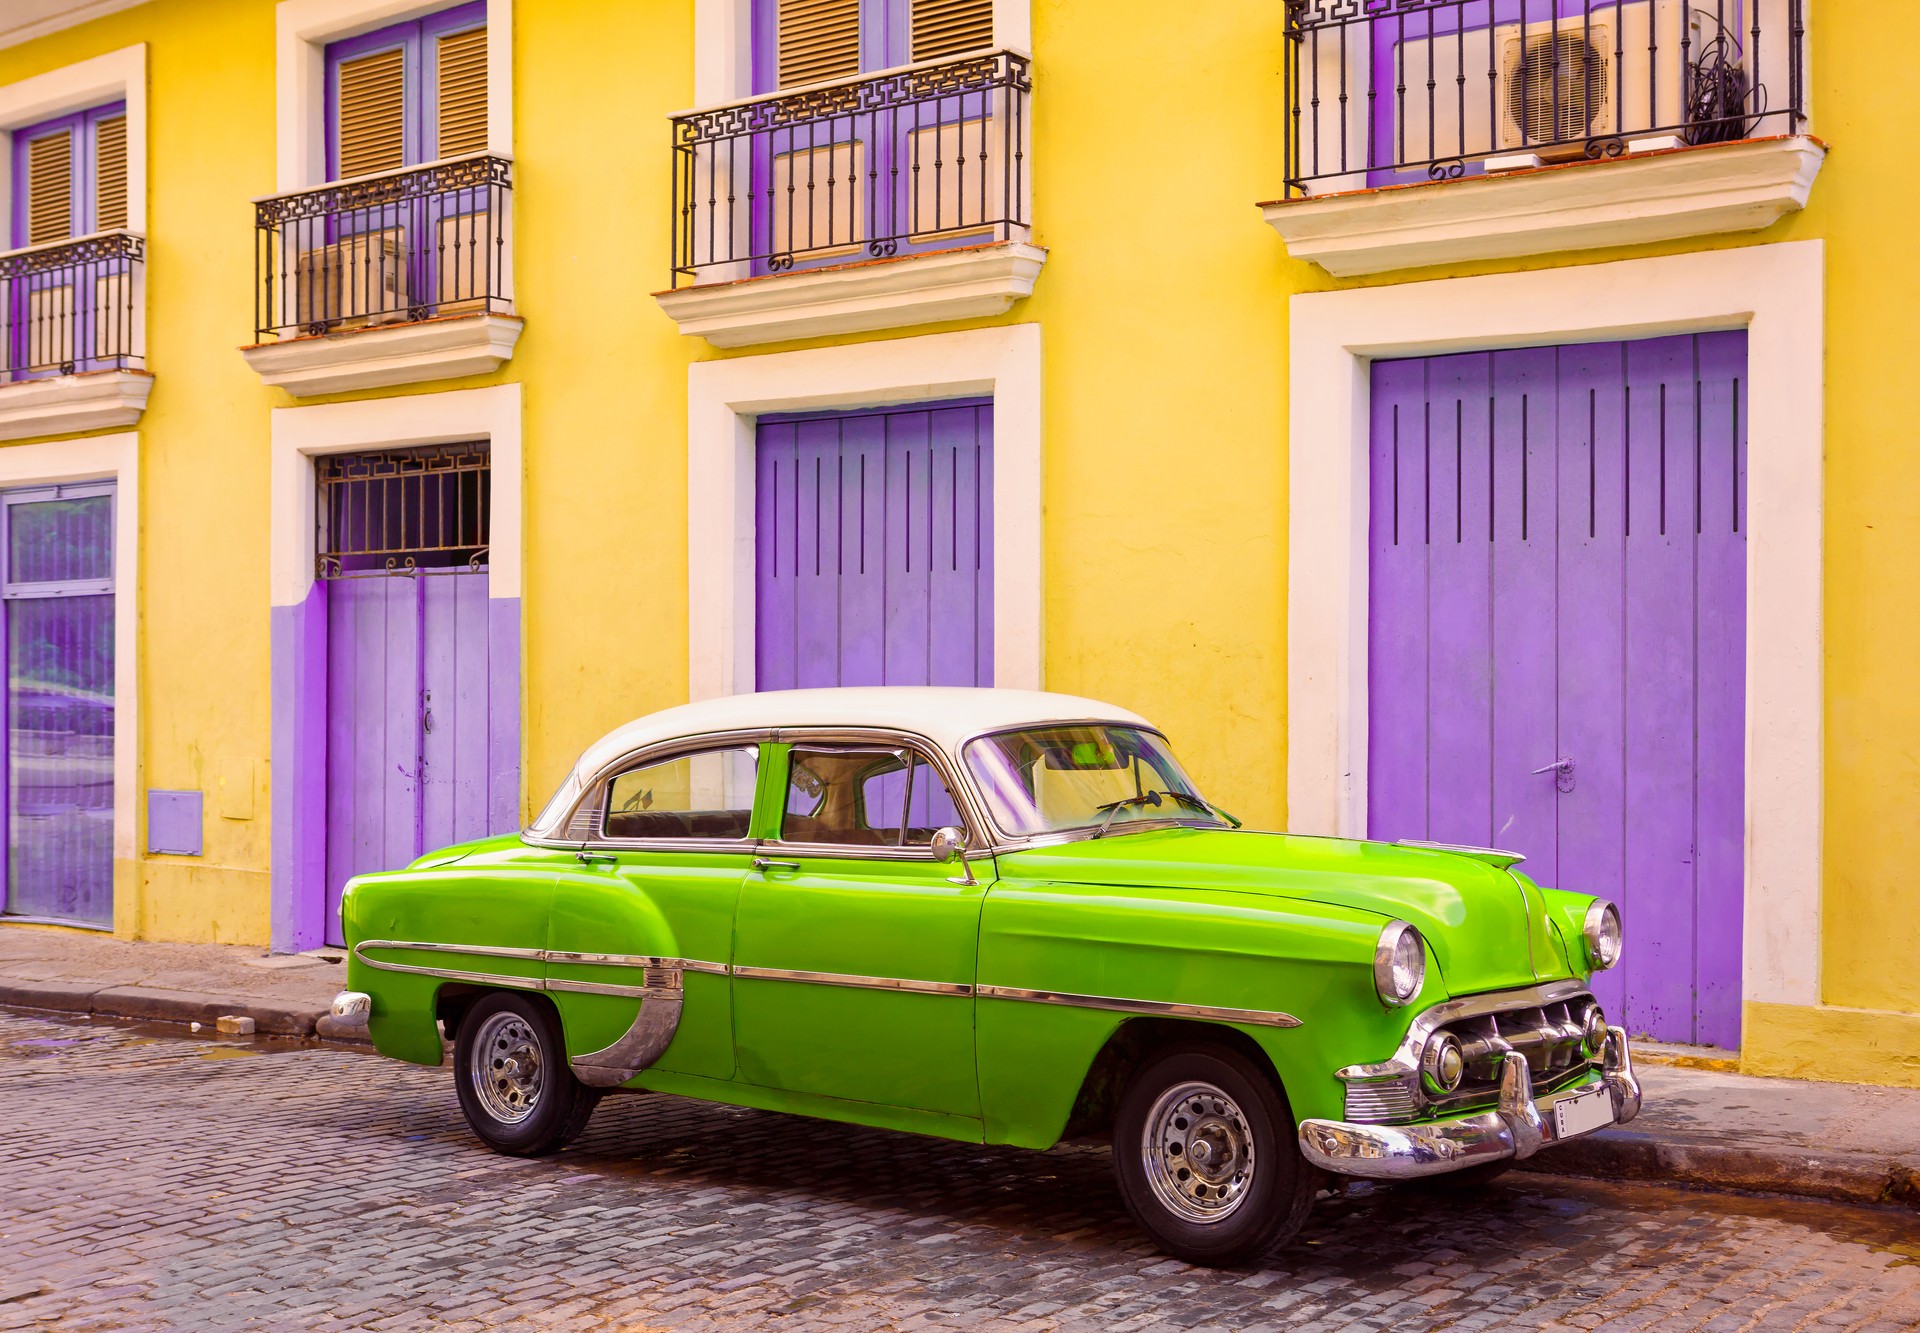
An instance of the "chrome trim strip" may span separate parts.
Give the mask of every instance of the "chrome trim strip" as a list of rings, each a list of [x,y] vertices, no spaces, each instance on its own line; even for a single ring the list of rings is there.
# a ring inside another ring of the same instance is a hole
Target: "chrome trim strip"
[[[734,976],[747,979],[756,979],[958,997],[970,997],[976,989],[970,984],[831,973],[741,965],[736,965],[731,969]]]
[[[1197,1018],[1281,1028],[1301,1027],[1301,1020],[1284,1012],[1117,998],[998,986],[983,986],[975,988],[979,998],[1065,1005],[1143,1015]]]
[[[486,984],[503,983],[527,989],[641,998],[680,1000],[679,974],[687,972],[752,979],[962,998],[973,997],[1070,1006],[1140,1015],[1202,1019],[1281,1028],[1301,1027],[1301,1020],[1283,1012],[1132,999],[1010,987],[716,963],[691,959],[519,949],[494,946],[463,946],[368,939],[352,947],[355,958],[376,969]],[[464,953],[593,966],[615,966],[667,969],[675,974],[670,985],[637,986],[481,972],[382,961],[366,957],[364,949],[390,949]]]

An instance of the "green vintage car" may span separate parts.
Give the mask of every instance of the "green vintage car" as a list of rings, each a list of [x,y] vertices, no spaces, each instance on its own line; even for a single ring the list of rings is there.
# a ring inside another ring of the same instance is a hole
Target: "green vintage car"
[[[504,1154],[553,1153],[579,1134],[604,1091],[650,1091],[948,1137],[1044,1149],[1070,1137],[1106,1135],[1125,1204],[1162,1248],[1193,1263],[1238,1263],[1294,1235],[1327,1172],[1394,1180],[1444,1173],[1490,1174],[1550,1144],[1632,1118],[1641,1100],[1624,1030],[1607,1024],[1587,981],[1621,954],[1620,918],[1606,901],[1534,885],[1504,852],[1246,831],[1196,789],[1159,731],[1137,715],[1084,698],[1005,690],[869,688],[758,693],[673,708],[624,726],[590,748],[527,830],[458,846],[348,884],[342,911],[352,958],[334,1022],[364,1025],[380,1053],[428,1066],[452,1056],[460,1104],[478,1137]]]

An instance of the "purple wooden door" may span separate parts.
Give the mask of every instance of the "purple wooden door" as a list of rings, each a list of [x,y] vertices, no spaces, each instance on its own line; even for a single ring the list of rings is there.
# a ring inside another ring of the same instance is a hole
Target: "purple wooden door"
[[[329,940],[340,944],[339,897],[347,879],[363,872],[398,868],[430,849],[494,832],[489,816],[490,672],[487,570],[483,567],[398,576],[345,577],[328,582],[327,858]]]
[[[0,621],[7,669],[4,906],[7,914],[99,927],[112,926],[115,696],[114,487],[108,482],[15,491],[0,499]]]
[[[1669,1040],[1734,1047],[1739,1042],[1744,768],[1745,523],[1745,333],[1732,332],[1375,363],[1372,373],[1369,676],[1369,835],[1495,845],[1524,853],[1539,883],[1606,896],[1620,905],[1629,938],[1623,966],[1596,979],[1598,998],[1633,1031]]]
[[[758,428],[756,548],[756,680],[758,689],[880,684],[991,685],[993,673],[991,403],[969,403],[827,416],[762,418]]]

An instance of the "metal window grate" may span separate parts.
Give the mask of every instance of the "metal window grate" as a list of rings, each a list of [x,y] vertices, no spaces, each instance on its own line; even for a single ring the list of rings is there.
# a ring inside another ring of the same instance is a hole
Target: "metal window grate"
[[[487,563],[490,521],[490,454],[482,442],[415,449],[334,455],[317,458],[317,576],[323,579],[376,575],[406,575],[441,570],[478,569]]]

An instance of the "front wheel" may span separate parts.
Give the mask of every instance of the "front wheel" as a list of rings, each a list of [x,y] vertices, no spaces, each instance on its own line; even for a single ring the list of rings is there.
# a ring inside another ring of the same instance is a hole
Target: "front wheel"
[[[579,1082],[568,1066],[560,1028],[551,1010],[529,996],[503,991],[486,997],[466,1011],[454,1043],[456,1085],[462,1112],[476,1135],[496,1152],[517,1156],[540,1156],[559,1151],[583,1131],[600,1095]]]
[[[1116,1115],[1112,1153],[1120,1191],[1132,1216],[1163,1250],[1189,1263],[1219,1267],[1242,1263],[1290,1240],[1301,1229],[1312,1205],[1318,1177],[1299,1154],[1287,1099],[1266,1072],[1232,1048],[1210,1044],[1167,1048],[1151,1057],[1130,1078]]]

